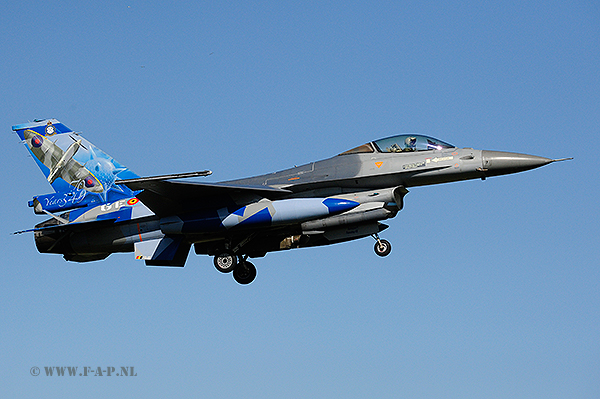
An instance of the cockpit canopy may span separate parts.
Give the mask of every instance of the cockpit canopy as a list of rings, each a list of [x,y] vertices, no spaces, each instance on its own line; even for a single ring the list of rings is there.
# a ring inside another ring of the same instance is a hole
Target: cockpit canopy
[[[455,148],[455,146],[437,139],[423,135],[411,134],[405,134],[381,139],[370,143],[365,144],[340,154],[341,155],[361,153],[371,153],[376,151],[386,153],[395,153],[421,151],[438,150],[446,148]]]

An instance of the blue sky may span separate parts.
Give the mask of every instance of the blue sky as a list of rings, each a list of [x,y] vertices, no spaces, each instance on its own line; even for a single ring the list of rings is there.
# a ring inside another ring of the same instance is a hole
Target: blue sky
[[[600,7],[592,1],[498,2],[207,2],[155,2],[125,1],[87,2],[25,1],[6,4],[1,15],[0,118],[2,125],[2,214],[0,296],[1,397],[242,397],[597,398],[600,394],[600,256],[598,156],[600,116]],[[37,254],[31,235],[9,235],[44,220],[27,207],[28,200],[51,189],[10,127],[29,120],[55,117],[141,176],[210,169],[215,173],[207,181],[225,180],[265,173],[324,158],[372,140],[405,132],[422,132],[462,147],[519,152],[555,158],[572,156],[576,159],[512,176],[410,189],[403,209],[383,235],[394,246],[389,258],[375,256],[371,239],[322,248],[276,253],[255,261],[259,277],[246,288],[214,270],[211,258],[191,255],[185,269],[147,268],[130,254],[113,255],[104,261],[85,264],[67,263],[59,256]],[[49,366],[135,367],[137,377],[47,377],[42,369]],[[42,368],[41,376],[31,376],[31,367]]]

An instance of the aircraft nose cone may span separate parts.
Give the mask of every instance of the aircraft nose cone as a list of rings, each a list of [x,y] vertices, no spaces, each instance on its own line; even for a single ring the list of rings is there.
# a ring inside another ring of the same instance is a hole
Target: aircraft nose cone
[[[520,172],[540,167],[553,162],[553,160],[548,158],[518,153],[482,150],[482,166],[486,176],[493,176]]]

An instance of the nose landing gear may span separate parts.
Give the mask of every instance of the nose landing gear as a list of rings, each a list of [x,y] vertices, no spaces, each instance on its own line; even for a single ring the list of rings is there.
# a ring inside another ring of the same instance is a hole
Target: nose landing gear
[[[374,248],[375,253],[379,256],[384,257],[390,254],[392,248],[390,242],[384,239],[380,239],[378,234],[374,234],[373,237],[377,242],[375,243]]]

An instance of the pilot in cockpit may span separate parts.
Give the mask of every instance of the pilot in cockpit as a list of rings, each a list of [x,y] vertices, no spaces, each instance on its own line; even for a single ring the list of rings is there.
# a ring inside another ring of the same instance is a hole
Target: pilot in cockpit
[[[404,147],[403,151],[416,151],[416,146],[417,138],[413,136],[410,136],[405,139],[405,149]]]

